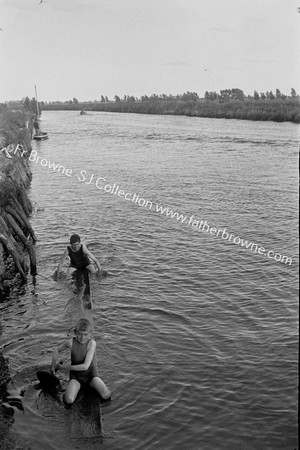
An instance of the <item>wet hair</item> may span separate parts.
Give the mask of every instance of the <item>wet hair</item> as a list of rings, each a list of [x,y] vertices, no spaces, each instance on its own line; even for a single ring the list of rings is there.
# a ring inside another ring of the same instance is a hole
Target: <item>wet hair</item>
[[[76,333],[80,331],[90,331],[92,327],[90,321],[88,319],[82,318],[76,323],[74,331]]]
[[[73,234],[70,238],[70,244],[72,244],[78,242],[80,243],[80,236],[77,234]]]

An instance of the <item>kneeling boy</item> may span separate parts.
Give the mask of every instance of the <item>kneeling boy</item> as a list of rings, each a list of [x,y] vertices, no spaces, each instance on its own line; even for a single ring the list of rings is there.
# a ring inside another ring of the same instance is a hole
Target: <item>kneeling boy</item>
[[[81,245],[80,236],[74,233],[70,238],[70,243],[67,247],[62,256],[57,269],[55,276],[58,276],[61,271],[64,262],[67,257],[71,258],[70,259],[70,265],[67,272],[71,273],[78,269],[86,269],[94,274],[96,273],[101,274],[101,267],[99,262],[87,248],[83,243]],[[96,263],[97,269],[95,267],[92,262]]]

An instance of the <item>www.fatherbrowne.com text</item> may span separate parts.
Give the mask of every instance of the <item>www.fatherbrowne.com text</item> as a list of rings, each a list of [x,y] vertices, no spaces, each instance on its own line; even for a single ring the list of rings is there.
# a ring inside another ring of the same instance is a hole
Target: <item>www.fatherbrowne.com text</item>
[[[206,220],[199,220],[192,215],[189,217],[179,213],[146,199],[142,198],[139,194],[127,192],[121,189],[119,185],[115,183],[111,184],[105,184],[105,178],[93,174],[88,176],[87,170],[81,170],[79,175],[73,173],[73,170],[62,165],[51,162],[45,158],[38,156],[36,151],[32,149],[29,160],[36,163],[40,162],[41,165],[69,177],[75,177],[78,181],[88,185],[94,185],[97,189],[131,202],[141,207],[144,207],[157,213],[173,219],[182,224],[184,224],[199,232],[204,232],[213,237],[219,238],[240,246],[260,255],[285,264],[292,265],[292,258],[276,253],[272,250],[268,250],[259,245],[228,232],[226,228],[220,229],[210,226]]]

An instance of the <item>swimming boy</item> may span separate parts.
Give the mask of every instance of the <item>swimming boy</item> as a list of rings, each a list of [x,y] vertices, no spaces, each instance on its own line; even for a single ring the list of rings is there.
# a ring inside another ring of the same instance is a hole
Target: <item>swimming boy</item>
[[[70,259],[70,265],[67,272],[71,273],[78,269],[86,269],[93,273],[101,274],[101,268],[99,262],[87,248],[84,244],[81,244],[80,237],[78,234],[73,234],[70,238],[70,243],[67,247],[60,261],[56,272],[55,277],[58,276],[61,271],[64,262],[67,257],[71,258]],[[97,269],[95,267],[92,262],[96,263]]]
[[[96,341],[90,338],[91,330],[91,324],[89,320],[82,318],[77,323],[75,327],[75,337],[69,340],[54,350],[52,358],[51,372],[54,373],[59,356],[59,353],[67,349],[71,349],[70,380],[63,398],[67,404],[73,404],[81,387],[82,386],[87,385],[91,387],[105,400],[109,400],[111,395],[110,391],[103,381],[98,377],[96,358]]]

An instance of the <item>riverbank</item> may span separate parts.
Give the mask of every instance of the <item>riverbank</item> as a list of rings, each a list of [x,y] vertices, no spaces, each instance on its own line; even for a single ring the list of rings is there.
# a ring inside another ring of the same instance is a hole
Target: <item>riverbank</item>
[[[103,102],[51,103],[43,105],[43,110],[64,110],[87,111],[96,111],[163,115],[167,114],[172,115],[182,115],[194,117],[235,119],[244,120],[285,122],[300,123],[300,101],[296,98],[259,100],[247,99],[240,101],[232,101],[225,103],[219,103],[219,101],[213,101],[201,99],[184,101],[185,100],[163,100],[159,99],[146,101],[134,101],[131,97],[130,101]]]
[[[29,260],[31,274],[36,276],[36,262],[34,244],[36,239],[28,218],[32,212],[32,205],[27,193],[32,177],[29,165],[29,159],[31,148],[31,118],[32,114],[20,107],[13,110],[0,104],[0,291],[4,292],[13,286],[16,274],[22,283],[27,281],[28,264]]]

